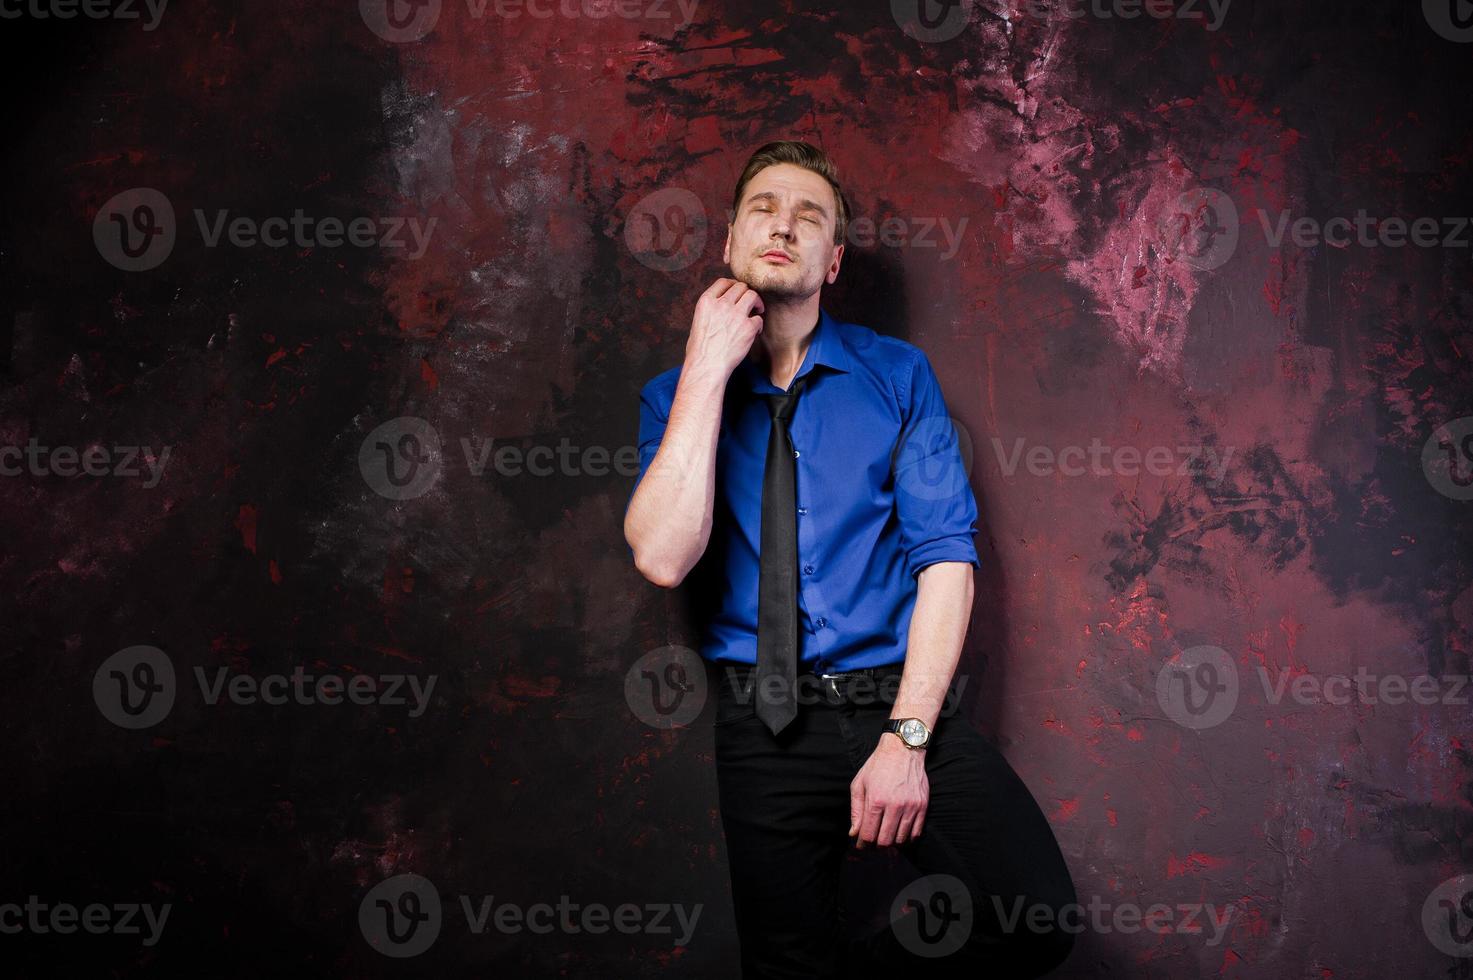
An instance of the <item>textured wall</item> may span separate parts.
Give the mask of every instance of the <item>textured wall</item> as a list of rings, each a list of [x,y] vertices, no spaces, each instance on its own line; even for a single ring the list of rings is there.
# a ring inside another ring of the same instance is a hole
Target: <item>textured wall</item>
[[[17,976],[104,969],[111,975],[209,974],[735,976],[735,952],[707,720],[668,730],[644,723],[631,664],[695,640],[682,599],[640,579],[620,535],[632,445],[641,383],[680,360],[694,298],[718,274],[729,193],[748,151],[774,137],[818,142],[841,166],[859,225],[827,308],[927,350],[971,450],[984,566],[963,661],[966,714],[1003,747],[1052,820],[1084,900],[1109,908],[1211,906],[1224,930],[1087,928],[1061,977],[1468,978],[1472,905],[1458,910],[1470,862],[1470,509],[1470,253],[1473,195],[1466,4],[1118,2],[937,8],[928,34],[912,6],[630,2],[608,17],[443,0],[388,20],[381,4],[173,2],[159,18],[5,19],[10,91],[0,232],[0,448],[38,446],[0,478],[5,841],[0,902],[170,908],[159,936],[28,926],[0,943]],[[473,930],[490,904],[556,904],[702,907],[688,945],[663,932]],[[403,873],[431,881],[443,906],[438,937],[411,961],[373,951],[376,900],[406,911]],[[875,856],[852,864],[857,918],[880,921],[907,868]],[[1393,221],[1423,217],[1436,244],[1398,244]],[[342,686],[272,688],[297,668]],[[368,218],[355,245],[319,222]],[[540,449],[566,471],[513,472]]]

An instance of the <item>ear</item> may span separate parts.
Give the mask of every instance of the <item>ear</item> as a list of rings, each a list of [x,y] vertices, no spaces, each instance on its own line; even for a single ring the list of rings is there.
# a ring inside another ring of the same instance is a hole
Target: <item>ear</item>
[[[727,231],[723,252],[723,262],[729,265],[730,261],[729,256],[730,252],[731,236],[733,227],[733,223],[729,221]]]
[[[843,244],[836,246],[833,257],[826,276],[826,282],[831,284],[836,281],[840,268],[844,251],[846,246]]]

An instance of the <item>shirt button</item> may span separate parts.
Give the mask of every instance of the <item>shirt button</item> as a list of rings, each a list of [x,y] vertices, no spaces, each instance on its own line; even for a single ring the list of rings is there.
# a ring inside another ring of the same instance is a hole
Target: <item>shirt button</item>
[[[815,621],[815,625],[819,628],[824,628],[827,624],[827,620],[821,616]]]
[[[806,516],[807,512],[807,507],[799,507],[797,513],[801,516]]]
[[[796,458],[800,456],[800,452],[799,451],[795,449],[793,452],[793,456]]]
[[[805,564],[803,567],[803,572],[806,574],[813,574],[813,566],[810,564]]]

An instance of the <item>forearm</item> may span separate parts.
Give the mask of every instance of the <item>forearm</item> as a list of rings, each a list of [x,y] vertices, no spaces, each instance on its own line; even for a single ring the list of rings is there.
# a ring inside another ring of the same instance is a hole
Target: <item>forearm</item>
[[[667,589],[679,585],[707,548],[710,537],[715,489],[715,459],[726,379],[717,370],[686,366],[682,371],[672,404],[669,422],[659,448],[635,491],[624,521],[625,538],[634,552],[636,567],[647,579]]]
[[[923,568],[918,577],[918,592],[910,624],[902,678],[890,718],[919,718],[934,729],[959,660],[970,618],[974,595],[973,567],[967,562],[938,562]]]

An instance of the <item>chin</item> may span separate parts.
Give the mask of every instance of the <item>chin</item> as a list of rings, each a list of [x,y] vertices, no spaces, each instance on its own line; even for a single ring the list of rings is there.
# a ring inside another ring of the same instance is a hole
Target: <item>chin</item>
[[[801,279],[788,277],[776,270],[765,269],[755,265],[747,268],[739,278],[765,297],[771,298],[803,295]]]

